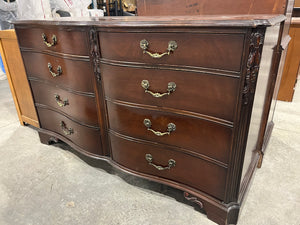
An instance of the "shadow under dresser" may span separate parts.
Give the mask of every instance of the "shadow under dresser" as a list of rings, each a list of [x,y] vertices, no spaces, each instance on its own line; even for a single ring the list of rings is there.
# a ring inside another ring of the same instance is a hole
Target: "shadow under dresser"
[[[264,148],[257,148],[268,87],[277,72],[280,56],[280,25],[286,18],[281,15],[247,15],[249,16],[143,17],[105,18],[85,21],[16,21],[15,26],[26,71],[33,95],[41,127],[38,131],[42,142],[62,140],[78,151],[93,158],[106,160],[123,171],[182,190],[186,199],[192,201],[205,211],[209,219],[219,224],[237,224],[239,210],[256,165],[261,163]]]

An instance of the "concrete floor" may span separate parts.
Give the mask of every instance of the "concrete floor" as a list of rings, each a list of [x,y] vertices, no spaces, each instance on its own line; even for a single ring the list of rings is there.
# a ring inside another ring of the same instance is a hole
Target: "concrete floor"
[[[0,225],[58,225],[62,224],[75,225],[154,225],[214,225],[204,215],[196,211],[192,206],[181,203],[182,200],[176,197],[176,191],[151,182],[146,181],[122,174],[119,176],[128,178],[129,184],[120,178],[106,163],[100,163],[100,169],[89,165],[81,160],[77,155],[54,146],[40,144],[37,132],[29,127],[20,126],[14,104],[9,89],[7,80],[0,80]],[[267,150],[262,168],[257,171],[239,219],[239,225],[300,225],[300,90],[298,90],[293,103],[278,102],[275,118],[275,128]],[[159,192],[171,193],[173,190],[174,194],[163,195]]]

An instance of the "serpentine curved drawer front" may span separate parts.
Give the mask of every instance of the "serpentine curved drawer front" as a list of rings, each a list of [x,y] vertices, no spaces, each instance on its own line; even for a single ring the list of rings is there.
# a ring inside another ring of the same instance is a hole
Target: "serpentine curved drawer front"
[[[224,198],[225,185],[227,169],[205,161],[196,157],[193,157],[187,154],[173,150],[164,146],[147,144],[141,140],[133,139],[131,140],[116,134],[110,133],[111,146],[113,151],[112,154],[112,158],[118,163],[134,171],[152,175],[168,179],[179,183],[184,184],[207,193],[221,200]],[[175,160],[175,166],[169,167],[171,169],[159,170],[149,163],[146,159],[146,154],[150,154],[153,157],[152,164],[166,168],[170,159]]]
[[[107,65],[102,62],[101,69],[105,94],[106,98],[145,105],[154,105],[162,108],[170,108],[193,112],[229,121],[233,121],[236,106],[238,97],[238,93],[239,79],[237,78],[214,74],[209,74],[188,72],[167,70],[152,69],[134,68]],[[141,84],[143,80],[147,80],[150,86],[147,90],[156,93],[167,93],[168,83],[173,81],[176,85],[175,90],[164,96],[160,97],[155,97],[145,91]]]
[[[76,58],[65,58],[58,56],[53,56],[48,54],[44,54],[35,52],[26,52],[22,52],[24,63],[29,79],[32,79],[32,77],[47,80],[45,81],[53,83],[61,87],[65,87],[75,91],[78,91],[92,93],[94,92],[93,81],[93,72],[89,60],[85,61],[80,60],[76,60]],[[50,70],[58,76],[56,76],[51,74],[49,67],[50,62],[52,69]],[[58,74],[58,69],[59,65],[61,68],[61,73]]]
[[[103,159],[129,173],[174,187],[184,191],[184,197],[196,204],[207,213],[208,218],[219,224],[236,224],[240,208],[256,165],[261,163],[264,149],[269,139],[273,124],[267,124],[269,110],[281,52],[278,39],[274,32],[278,33],[285,16],[252,15],[232,16],[184,17],[107,17],[82,21],[24,21],[16,22],[16,29],[22,55],[33,93],[40,124],[39,134],[42,144],[59,138],[77,150],[95,159]],[[247,162],[247,154],[252,156],[252,162]],[[260,59],[263,65],[260,70]],[[255,126],[249,125],[254,121]]]
[[[101,151],[101,140],[99,128],[90,127],[84,126],[76,122],[75,122],[63,115],[54,111],[38,107],[37,109],[41,125],[42,128],[49,130],[63,136],[81,148],[90,153],[100,155]]]
[[[226,29],[226,33],[221,34],[217,29],[212,30],[198,30],[194,32],[187,33],[165,32],[149,32],[145,33],[136,31],[120,32],[99,32],[102,57],[105,59],[130,62],[136,62],[150,64],[162,64],[192,67],[201,67],[211,69],[219,69],[229,71],[239,72],[240,70],[245,36],[244,32],[239,33],[235,30]],[[176,41],[177,48],[172,51],[168,50],[170,41]],[[154,58],[147,53],[154,54],[164,54],[161,58]],[[143,49],[141,45],[145,39],[148,43],[148,47]],[[171,52],[168,55],[163,53]]]
[[[77,55],[84,55],[89,56],[88,45],[88,41],[85,29],[80,30],[77,28],[76,30],[68,28],[64,29],[59,29],[55,26],[48,26],[47,28],[43,27],[44,28],[32,28],[28,29],[24,28],[18,28],[17,32],[20,48],[30,48],[35,49],[41,51],[52,51],[66,54]],[[52,46],[47,46],[44,41],[50,44]],[[56,41],[53,40],[53,36],[55,36]]]
[[[63,113],[67,115],[73,119],[84,124],[92,126],[98,127],[98,119],[96,107],[95,96],[89,96],[83,95],[79,93],[67,91],[63,89],[47,84],[42,81],[36,80],[31,80],[31,86],[33,93],[35,97],[35,101],[36,105],[41,105],[39,106],[50,108]]]
[[[193,117],[180,115],[163,111],[140,108],[117,104],[107,101],[107,108],[110,121],[109,125],[112,130],[126,136],[133,137],[150,141],[179,147],[184,152],[188,152],[210,161],[224,166],[228,163],[231,146],[232,132],[232,128],[221,124]],[[168,124],[172,123],[175,124],[176,128],[168,134]],[[151,124],[150,130],[145,126],[144,121],[145,119],[149,120]],[[161,132],[156,135],[153,131]],[[162,132],[164,135],[160,136]]]

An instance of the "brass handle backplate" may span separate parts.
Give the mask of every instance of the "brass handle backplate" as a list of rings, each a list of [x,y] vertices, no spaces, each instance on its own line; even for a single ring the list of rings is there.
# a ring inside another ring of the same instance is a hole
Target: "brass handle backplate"
[[[172,169],[170,168],[175,167],[176,163],[176,161],[172,159],[169,159],[168,162],[168,166],[160,166],[153,163],[153,158],[151,154],[146,154],[145,157],[149,164],[150,165],[161,171],[163,170]]]
[[[44,43],[47,47],[51,47],[57,44],[57,39],[56,35],[53,35],[52,38],[52,43],[50,43],[47,41],[47,37],[45,33],[42,33],[42,38]]]
[[[63,107],[67,105],[69,105],[68,99],[64,100],[61,100],[60,96],[57,94],[54,95],[54,96],[57,104],[61,107]]]
[[[62,70],[61,66],[58,66],[57,68],[57,72],[56,74],[53,70],[53,68],[51,64],[52,63],[48,63],[48,67],[50,74],[54,77],[60,76],[62,74]]]
[[[145,90],[145,93],[149,93],[150,94],[154,97],[158,98],[162,97],[166,95],[169,95],[176,90],[176,83],[174,82],[169,82],[167,88],[167,92],[163,93],[153,92],[149,90],[148,90],[150,86],[150,84],[148,80],[142,80],[141,85]]]
[[[153,131],[155,130],[151,129],[152,124],[150,120],[151,119],[146,119],[148,118],[144,119],[144,125],[148,128],[146,129],[152,132],[157,136],[171,135],[170,134],[171,132],[176,130],[176,125],[173,123],[169,123],[167,126],[167,132]]]
[[[71,128],[67,128],[65,122],[61,121],[60,124],[60,126],[65,135],[70,135],[74,133],[74,130]]]
[[[170,55],[170,53],[176,50],[178,46],[176,42],[177,41],[169,41],[167,51],[163,53],[150,53],[152,52],[148,51],[149,43],[146,39],[140,41],[140,48],[142,49],[144,54],[146,53],[152,57],[153,58],[157,59],[161,58],[166,55]]]

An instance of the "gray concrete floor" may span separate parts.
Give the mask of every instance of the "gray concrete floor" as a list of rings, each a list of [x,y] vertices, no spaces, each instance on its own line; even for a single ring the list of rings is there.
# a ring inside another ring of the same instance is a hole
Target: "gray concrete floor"
[[[129,176],[130,183],[126,182],[109,169],[105,163],[100,164],[100,169],[89,165],[81,160],[77,155],[54,146],[40,144],[37,132],[29,127],[20,126],[14,104],[9,89],[7,80],[0,80],[0,225],[57,225],[61,224],[112,225],[214,225],[204,215],[196,211],[192,206],[184,204],[169,195],[165,195],[153,190],[158,190],[169,193],[166,189],[159,185]],[[275,117],[275,128],[269,144],[262,168],[257,171],[239,219],[239,225],[300,225],[300,90],[298,90],[293,103],[278,102]]]

